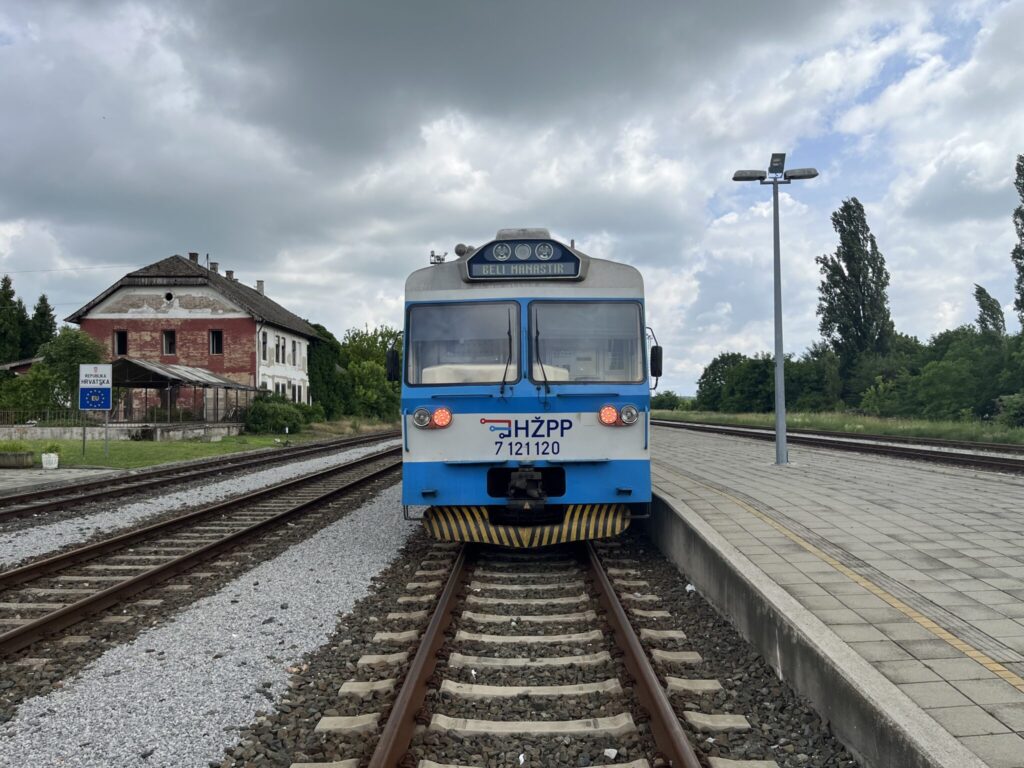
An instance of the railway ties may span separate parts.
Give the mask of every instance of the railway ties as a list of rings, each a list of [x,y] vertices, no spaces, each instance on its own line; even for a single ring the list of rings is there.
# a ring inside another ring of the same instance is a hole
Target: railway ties
[[[160,604],[160,597],[140,601],[135,595],[158,586],[169,592],[191,592],[192,583],[180,580],[207,578],[224,569],[237,565],[237,561],[223,556],[243,543],[254,541],[256,548],[278,536],[279,526],[302,514],[314,519],[323,515],[318,509],[399,467],[399,448],[367,455],[337,466],[292,479],[126,533],[0,573],[0,655],[12,653],[87,618],[108,612],[100,621],[110,623],[129,623]],[[128,603],[132,613],[109,613]],[[195,566],[206,563],[214,571],[195,571]]]
[[[635,562],[615,559],[616,547],[605,547],[605,562],[592,549],[566,548],[552,554],[457,550],[438,545],[418,565],[371,642],[337,692],[337,708],[316,723],[314,732],[329,740],[333,762],[294,762],[292,768],[323,768],[366,764],[365,742],[377,745],[368,765],[379,768],[401,764],[426,768],[459,768],[501,763],[530,765],[610,765],[646,768],[671,765],[696,768],[699,764],[683,729],[699,740],[729,734],[739,739],[751,726],[742,715],[716,712],[701,706],[723,690],[720,681],[699,675],[704,660],[687,646],[687,639]],[[768,768],[774,761],[736,761],[711,757],[713,768]]]
[[[83,504],[106,500],[129,494],[151,490],[179,483],[186,483],[228,472],[243,471],[280,463],[308,458],[332,452],[399,437],[400,432],[387,432],[317,442],[245,455],[229,455],[171,467],[159,467],[91,481],[80,481],[72,485],[41,488],[0,496],[0,521],[22,517],[36,516],[52,511]]]

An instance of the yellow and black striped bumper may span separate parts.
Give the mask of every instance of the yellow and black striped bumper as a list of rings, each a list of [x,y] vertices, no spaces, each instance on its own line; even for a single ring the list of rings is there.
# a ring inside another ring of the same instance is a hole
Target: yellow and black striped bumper
[[[424,518],[424,526],[431,537],[439,541],[485,543],[515,548],[534,548],[569,542],[616,537],[628,528],[630,522],[629,509],[623,504],[604,504],[600,505],[568,505],[563,522],[557,524],[529,525],[497,525],[490,522],[488,508],[479,506],[446,506],[429,508]]]

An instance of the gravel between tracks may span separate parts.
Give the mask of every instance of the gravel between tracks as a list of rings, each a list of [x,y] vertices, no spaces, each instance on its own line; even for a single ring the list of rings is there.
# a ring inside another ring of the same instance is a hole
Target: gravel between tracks
[[[372,577],[389,564],[415,527],[401,520],[400,486],[393,486],[348,516],[227,585],[215,595],[203,599],[169,623],[143,633],[133,642],[110,650],[63,690],[25,702],[15,717],[0,730],[0,766],[53,765],[88,768],[105,767],[201,766],[222,757],[224,745],[234,742],[233,727],[251,721],[261,707],[284,691],[290,663],[324,643],[335,627],[337,612],[346,612],[369,590]]]
[[[31,558],[53,553],[60,549],[85,542],[95,536],[137,524],[171,512],[178,512],[272,485],[283,480],[343,463],[400,444],[397,439],[343,450],[326,456],[274,466],[212,482],[208,480],[167,493],[156,493],[142,500],[126,504],[120,498],[89,506],[94,512],[63,519],[52,523],[40,522],[46,518],[29,518],[11,523],[0,536],[0,568],[11,568]]]

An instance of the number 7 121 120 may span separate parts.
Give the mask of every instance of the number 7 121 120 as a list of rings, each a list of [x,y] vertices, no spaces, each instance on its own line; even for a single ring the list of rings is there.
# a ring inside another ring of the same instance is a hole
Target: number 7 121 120
[[[560,454],[560,443],[556,440],[525,441],[513,440],[499,440],[494,442],[496,456],[529,457],[556,456]]]

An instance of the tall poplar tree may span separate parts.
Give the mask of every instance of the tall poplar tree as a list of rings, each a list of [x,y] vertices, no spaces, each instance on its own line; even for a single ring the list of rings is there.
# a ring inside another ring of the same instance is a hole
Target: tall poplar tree
[[[839,237],[839,244],[834,254],[816,257],[823,278],[819,286],[819,301],[817,310],[820,320],[819,328],[823,336],[837,352],[843,372],[848,372],[859,356],[865,353],[885,354],[894,335],[887,294],[890,277],[885,265],[885,260],[868,226],[863,206],[855,196],[844,202],[831,216],[832,224]]]
[[[1012,251],[1011,258],[1016,269],[1014,309],[1017,313],[1022,326],[1024,326],[1024,155],[1018,155],[1016,166],[1016,174],[1015,185],[1022,204],[1014,210],[1013,219],[1018,241]]]
[[[975,284],[974,296],[978,307],[978,316],[977,321],[978,329],[983,333],[994,334],[1000,336],[1004,336],[1006,332],[1005,317],[1000,303],[982,286]]]

